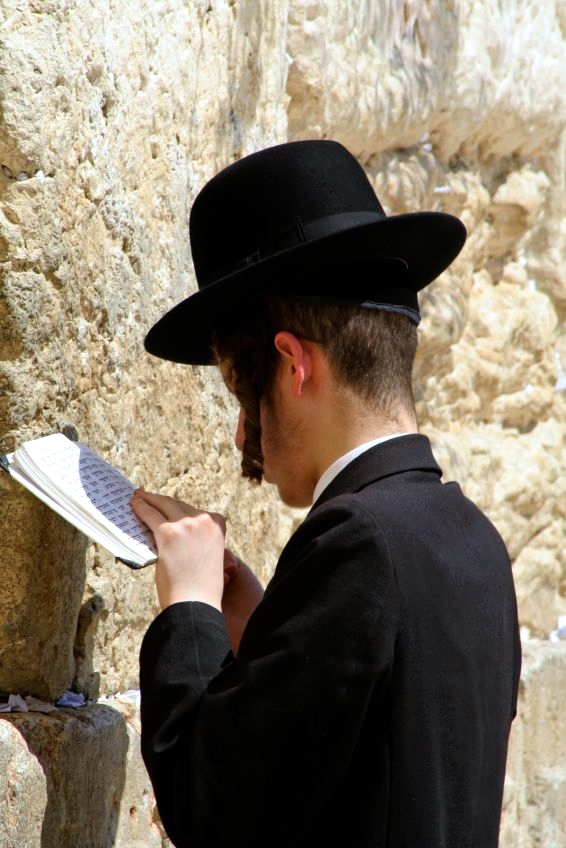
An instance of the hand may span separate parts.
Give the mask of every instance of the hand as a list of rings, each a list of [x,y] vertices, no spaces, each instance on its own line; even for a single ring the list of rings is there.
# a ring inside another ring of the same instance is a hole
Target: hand
[[[226,549],[224,553],[224,572],[225,586],[222,598],[222,609],[228,634],[234,655],[237,654],[242,634],[251,615],[262,599],[264,593],[261,584],[250,568],[230,551]]]
[[[181,601],[203,601],[221,610],[224,581],[223,573],[225,522],[221,515],[198,510],[185,503],[166,496],[146,492],[138,489],[134,493],[131,503],[134,513],[153,531],[158,551],[158,559],[156,565],[156,585],[159,602],[162,609]]]

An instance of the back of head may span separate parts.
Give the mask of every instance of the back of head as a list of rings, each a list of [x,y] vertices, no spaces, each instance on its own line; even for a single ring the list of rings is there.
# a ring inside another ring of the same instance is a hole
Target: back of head
[[[357,306],[345,306],[271,297],[259,300],[250,305],[246,316],[240,319],[237,330],[227,323],[215,333],[214,346],[218,359],[229,362],[231,367],[231,384],[245,412],[246,430],[242,465],[244,476],[261,481],[262,471],[260,413],[260,401],[270,395],[278,360],[274,339],[276,333],[285,330],[300,338],[320,345],[328,359],[332,376],[338,390],[345,389],[362,409],[385,420],[395,420],[401,410],[415,419],[411,377],[417,345],[417,328],[415,322],[399,312],[369,309]]]
[[[420,314],[417,294],[449,265],[464,245],[466,231],[461,221],[443,212],[415,212],[387,217],[362,166],[339,142],[315,139],[278,145],[244,157],[221,171],[205,185],[195,200],[190,217],[191,247],[199,290],[170,310],[150,330],[145,341],[146,350],[159,357],[189,364],[213,364],[219,357],[232,363],[233,385],[246,414],[243,469],[246,476],[261,480],[262,466],[259,403],[270,391],[277,360],[274,335],[282,329],[321,345],[330,364],[332,378],[359,404],[391,421],[400,409],[415,419],[411,377]]]

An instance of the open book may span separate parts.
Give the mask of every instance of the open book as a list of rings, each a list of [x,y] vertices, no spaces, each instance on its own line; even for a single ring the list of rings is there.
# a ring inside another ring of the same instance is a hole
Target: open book
[[[73,441],[58,433],[27,442],[14,452],[0,459],[0,465],[15,479],[67,521],[110,552],[118,559],[133,568],[139,568],[155,562],[157,555],[153,534],[135,515],[130,505],[130,500],[135,487],[125,476],[85,445]]]

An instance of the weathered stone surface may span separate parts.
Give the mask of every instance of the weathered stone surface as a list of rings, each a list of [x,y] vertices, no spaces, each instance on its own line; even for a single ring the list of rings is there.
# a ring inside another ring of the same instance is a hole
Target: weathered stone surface
[[[166,837],[159,818],[152,789],[141,757],[140,744],[140,733],[139,692],[134,691],[117,695],[105,702],[122,716],[128,736],[128,749],[125,767],[123,796],[119,801],[116,831],[113,845],[118,848],[165,848],[171,844]]]
[[[470,231],[466,247],[452,268],[422,295],[423,323],[416,372],[416,397],[423,430],[431,435],[447,479],[458,479],[503,532],[513,559],[524,631],[544,638],[566,610],[566,396],[565,147],[566,91],[563,84],[566,12],[561,1],[512,0],[504,4],[458,0],[278,0],[273,4],[168,0],[76,3],[69,0],[3,0],[0,4],[0,452],[9,451],[26,439],[64,429],[97,448],[138,483],[226,512],[229,544],[266,579],[298,515],[282,511],[268,488],[253,489],[239,479],[239,462],[231,439],[236,412],[215,374],[150,360],[142,351],[143,334],[156,317],[195,287],[187,238],[187,215],[197,190],[216,170],[246,152],[290,138],[334,137],[346,143],[362,160],[388,213],[438,208],[461,216]],[[138,642],[156,610],[151,569],[135,575],[83,539],[6,477],[0,477],[2,596],[0,600],[0,689],[54,698],[72,684],[93,698],[136,687]],[[544,805],[562,797],[551,748],[541,745],[539,778],[525,761],[513,765],[514,797],[533,798],[536,807],[508,802],[504,832],[545,846]],[[535,726],[552,738],[541,700],[528,699],[524,740]],[[549,689],[557,685],[544,643],[532,642],[528,650],[540,655]],[[45,819],[66,832],[66,819],[48,807]],[[46,734],[42,719],[30,724],[30,736]],[[130,766],[143,782],[140,764]]]
[[[6,759],[7,770],[1,774],[4,785],[0,799],[5,799],[6,813],[0,820],[10,841],[2,841],[1,845],[30,848],[111,848],[162,848],[161,826],[155,821],[155,806],[147,775],[144,770],[139,749],[139,721],[136,717],[136,708],[125,700],[114,699],[102,705],[89,706],[79,710],[61,709],[47,715],[36,713],[15,713],[0,720],[0,731],[3,735],[2,757]]]
[[[41,844],[42,825],[47,802],[46,780],[41,767],[36,757],[30,753],[23,738],[12,724],[4,719],[0,719],[0,844],[6,848],[38,848]]]
[[[502,848],[563,848],[566,829],[566,724],[564,706],[566,699],[566,642],[555,644],[533,641],[524,644],[523,670],[518,711],[512,730],[508,762],[500,844]]]
[[[217,380],[202,392],[202,374],[153,361],[143,354],[142,339],[152,321],[192,286],[187,231],[187,211],[197,189],[224,161],[284,137],[285,18],[274,12],[259,19],[251,5],[163,2],[123,3],[109,11],[106,4],[61,3],[2,3],[0,64],[1,131],[0,136],[0,322],[0,451],[6,452],[28,438],[67,428],[101,452],[140,484],[159,489],[182,486],[185,496],[204,506],[222,506],[229,514],[232,542],[244,556],[260,551],[252,560],[265,574],[288,523],[238,479],[238,464],[227,423],[229,410]],[[138,639],[156,609],[150,573],[135,576],[103,554],[71,549],[76,538],[60,519],[48,515],[11,481],[2,478],[1,525],[9,530],[10,545],[2,547],[3,584],[0,689],[55,696],[71,683],[73,640],[88,566],[78,654],[77,681],[91,693],[121,690],[136,684]],[[257,531],[250,537],[249,511],[258,513]],[[270,537],[257,544],[267,525]]]
[[[73,649],[79,608],[86,574],[84,555],[87,540],[63,522],[50,510],[30,495],[25,494],[2,473],[0,480],[0,519],[4,528],[1,557],[3,578],[0,599],[0,691],[35,695],[46,700],[56,700],[72,684],[75,668]]]

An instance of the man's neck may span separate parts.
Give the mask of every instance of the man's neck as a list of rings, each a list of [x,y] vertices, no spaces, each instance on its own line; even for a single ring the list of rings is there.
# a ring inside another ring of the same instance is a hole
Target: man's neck
[[[378,439],[385,439],[397,435],[418,432],[418,425],[412,411],[401,409],[393,416],[389,417],[369,409],[360,402],[353,404],[351,400],[343,398],[341,405],[336,403],[330,415],[319,417],[319,426],[313,434],[313,448],[318,458],[319,478],[337,460],[360,446]]]
[[[356,458],[366,451],[391,439],[406,435],[405,431],[381,436],[361,444],[347,452],[335,460],[324,472],[320,478],[315,488],[312,500],[313,504],[316,502],[322,493],[339,473]]]

